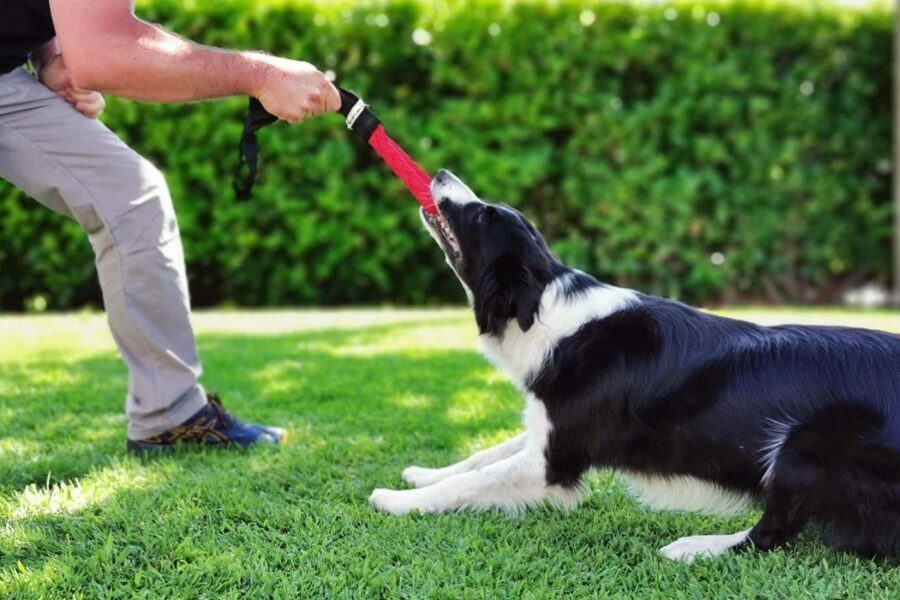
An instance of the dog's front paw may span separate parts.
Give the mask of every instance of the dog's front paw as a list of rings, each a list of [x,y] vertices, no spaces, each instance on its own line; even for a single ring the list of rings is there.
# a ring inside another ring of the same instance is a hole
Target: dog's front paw
[[[405,496],[405,492],[401,491],[378,488],[373,491],[369,497],[369,502],[377,509],[395,515],[403,515],[408,513],[414,508]]]
[[[440,469],[425,468],[416,466],[410,466],[403,470],[402,477],[405,482],[412,485],[417,488],[426,487],[442,480],[438,473]]]
[[[663,547],[660,551],[663,555],[672,560],[684,562],[690,564],[697,558],[712,558],[720,555],[743,542],[746,538],[750,529],[730,535],[703,535],[683,537]]]
[[[682,538],[671,543],[660,549],[660,553],[670,560],[682,562],[689,564],[697,557],[704,557],[708,558],[713,556],[705,545],[697,543],[690,538]]]

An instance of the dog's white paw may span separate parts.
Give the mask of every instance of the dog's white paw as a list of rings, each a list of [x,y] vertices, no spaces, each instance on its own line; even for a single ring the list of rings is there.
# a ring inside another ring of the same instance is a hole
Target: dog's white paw
[[[667,545],[660,550],[663,555],[672,560],[680,561],[690,564],[696,558],[711,558],[722,554],[731,548],[745,540],[750,530],[728,535],[706,535],[683,537]]]
[[[378,488],[373,491],[369,497],[369,502],[377,509],[395,515],[403,515],[408,513],[415,508],[408,497],[407,492],[400,490],[391,490],[382,488]]]
[[[415,466],[410,466],[403,470],[402,477],[405,482],[419,488],[426,487],[442,480],[438,473],[441,469],[426,468]]]

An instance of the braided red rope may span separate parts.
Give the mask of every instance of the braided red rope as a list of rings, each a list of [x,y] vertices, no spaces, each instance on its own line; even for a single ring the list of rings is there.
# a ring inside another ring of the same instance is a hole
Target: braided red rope
[[[430,191],[431,177],[416,163],[410,158],[408,154],[393,141],[379,124],[369,139],[369,144],[379,154],[425,210],[433,215],[437,215],[438,211]]]

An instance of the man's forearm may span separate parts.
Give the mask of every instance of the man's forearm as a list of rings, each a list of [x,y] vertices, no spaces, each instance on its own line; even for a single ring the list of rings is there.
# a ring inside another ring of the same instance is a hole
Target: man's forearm
[[[64,38],[59,41],[74,83],[78,87],[142,101],[159,102],[179,102],[234,95],[255,95],[268,71],[265,56],[255,53],[228,51],[198,45],[133,17],[127,22],[106,35],[89,52],[82,47],[68,48]]]

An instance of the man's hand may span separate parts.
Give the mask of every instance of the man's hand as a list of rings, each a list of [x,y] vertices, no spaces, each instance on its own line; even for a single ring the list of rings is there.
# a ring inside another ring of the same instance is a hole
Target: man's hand
[[[73,85],[62,54],[58,54],[39,70],[39,79],[46,87],[71,104],[84,115],[90,118],[98,118],[105,108],[105,101],[103,96],[97,92],[78,88]]]
[[[341,104],[340,96],[335,86],[317,69],[309,63],[260,54],[254,56],[264,65],[255,95],[270,113],[283,120],[293,123],[329,112],[337,111]]]

